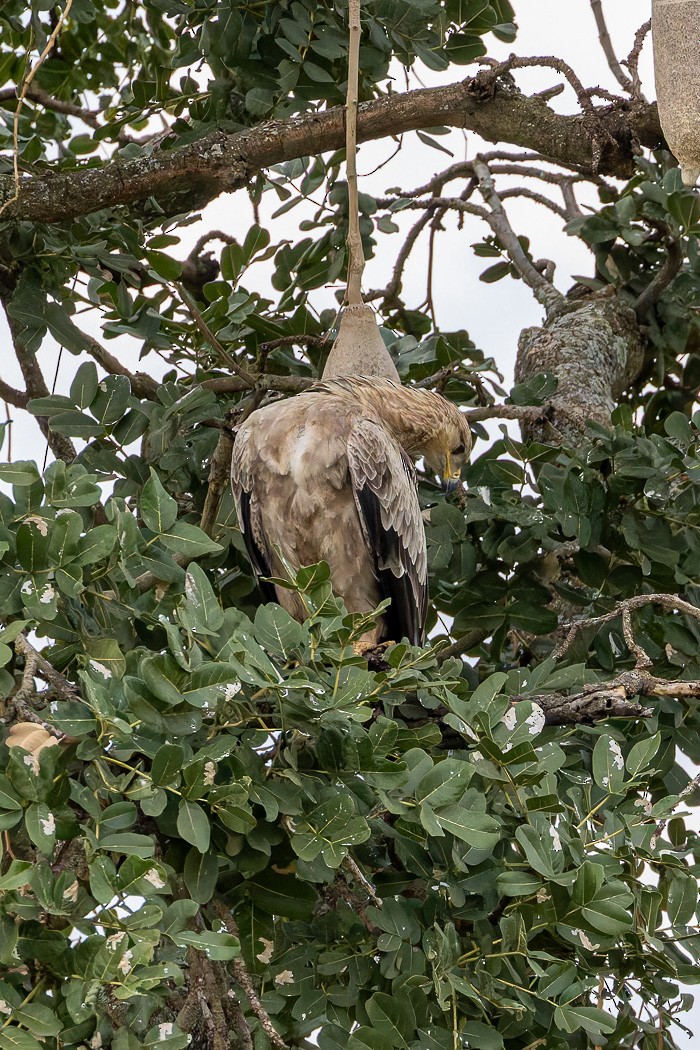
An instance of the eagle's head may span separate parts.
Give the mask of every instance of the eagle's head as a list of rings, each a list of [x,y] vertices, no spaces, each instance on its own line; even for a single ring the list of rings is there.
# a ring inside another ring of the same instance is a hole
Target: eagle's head
[[[455,407],[445,401],[448,412],[443,424],[434,434],[424,452],[424,458],[428,470],[438,476],[444,490],[449,493],[455,489],[460,483],[463,471],[468,461],[472,443],[471,434],[467,422]]]

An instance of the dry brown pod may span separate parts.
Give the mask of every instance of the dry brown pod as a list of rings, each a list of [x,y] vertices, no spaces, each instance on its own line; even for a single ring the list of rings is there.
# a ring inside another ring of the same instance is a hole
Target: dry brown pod
[[[19,747],[30,754],[36,756],[45,748],[58,745],[59,741],[42,727],[32,722],[19,722],[12,725],[5,742],[8,747]]]
[[[660,123],[669,146],[680,163],[683,181],[686,186],[694,186],[700,177],[700,0],[652,0],[652,29],[655,76]]]
[[[325,366],[322,379],[326,380],[343,376],[370,375],[380,375],[400,383],[398,372],[381,336],[374,311],[370,306],[363,304],[352,304],[345,307],[342,314],[338,333]]]

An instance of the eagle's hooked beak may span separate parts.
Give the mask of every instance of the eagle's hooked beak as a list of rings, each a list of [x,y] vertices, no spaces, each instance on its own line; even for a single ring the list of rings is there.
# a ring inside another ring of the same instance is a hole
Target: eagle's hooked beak
[[[452,471],[450,450],[447,450],[446,455],[444,472],[441,476],[441,486],[444,492],[448,494],[455,490],[460,485],[461,479],[461,471]]]

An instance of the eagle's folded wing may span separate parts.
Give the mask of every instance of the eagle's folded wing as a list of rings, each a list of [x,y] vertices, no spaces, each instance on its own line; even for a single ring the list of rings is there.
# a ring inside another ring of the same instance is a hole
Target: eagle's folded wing
[[[376,574],[383,596],[391,598],[391,605],[384,615],[388,637],[395,640],[405,637],[413,644],[423,644],[427,604],[427,560],[425,534],[417,492],[413,464],[387,430],[373,420],[361,419],[352,428],[348,441],[348,461],[352,486],[366,543],[373,557]]]
[[[272,575],[270,557],[257,506],[257,498],[254,492],[254,482],[253,467],[257,453],[254,447],[255,434],[248,430],[243,430],[238,434],[234,444],[231,471],[232,488],[242,535],[254,572],[263,596],[267,602],[277,600],[274,586],[263,579]]]

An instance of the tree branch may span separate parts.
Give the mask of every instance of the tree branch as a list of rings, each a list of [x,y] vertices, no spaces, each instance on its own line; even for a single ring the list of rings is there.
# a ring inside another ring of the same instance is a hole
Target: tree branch
[[[41,676],[51,687],[67,699],[74,699],[77,693],[77,688],[72,682],[54,668],[52,664],[37,650],[31,644],[23,634],[19,634],[14,643],[15,650],[26,660],[31,660],[36,668],[35,672],[37,676]]]
[[[565,656],[579,632],[589,627],[599,627],[619,617],[625,617],[634,611],[648,605],[659,606],[668,612],[680,612],[700,622],[700,608],[672,594],[658,594],[637,595],[619,602],[615,610],[596,617],[589,617],[561,626],[560,631],[566,635],[551,655],[557,660]],[[635,645],[630,648],[639,661],[641,653],[646,658],[646,654]]]
[[[662,267],[650,283],[639,296],[633,307],[637,316],[641,321],[682,269],[684,262],[684,253],[683,248],[679,240],[666,236],[665,241],[667,248],[667,256]]]
[[[13,406],[21,409],[25,409],[29,400],[29,396],[25,392],[17,390],[6,383],[4,380],[0,379],[0,399]]]
[[[616,56],[606,23],[601,0],[590,0],[591,8],[596,22],[601,46],[611,71],[624,90],[633,93],[633,83],[624,72]]]
[[[21,111],[26,97],[34,78],[55,45],[56,41],[71,8],[73,0],[66,0],[66,4],[60,13],[51,33],[39,57],[29,70],[19,86],[19,90],[13,123],[13,171],[14,191],[12,197],[6,199],[0,208],[0,216],[10,204],[19,199],[20,185],[19,148],[19,123]]]
[[[232,961],[231,966],[236,980],[243,990],[250,1005],[272,1045],[278,1050],[287,1050],[288,1045],[278,1033],[254,988],[252,980],[243,959],[239,956]],[[214,901],[211,906],[223,923],[227,931],[235,937],[239,937],[239,932],[233,916],[229,910],[222,902]]]
[[[632,83],[632,93],[635,99],[641,101],[645,101],[641,89],[641,81],[638,68],[641,53],[646,37],[651,32],[651,18],[638,29],[635,38],[634,43],[631,53],[624,62],[630,72]]]
[[[615,717],[634,718],[652,717],[653,710],[631,701],[636,697],[648,697],[659,698],[666,697],[700,699],[700,681],[670,681],[654,677],[643,669],[624,672],[610,683],[599,683],[585,687],[580,693],[572,695],[550,694],[514,697],[514,701],[529,700],[538,704],[544,710],[546,724],[557,725],[586,723]]]
[[[100,126],[97,111],[87,110],[75,103],[55,98],[37,84],[31,84],[24,94],[24,98],[40,105],[47,109],[63,114],[80,118],[91,127],[96,129]],[[10,102],[19,102],[16,88],[12,87],[0,90],[0,105]]]
[[[126,376],[130,381],[132,393],[136,396],[145,400],[154,400],[159,383],[146,373],[140,372],[132,373],[96,339],[87,333],[80,331],[85,343],[85,350],[110,374]]]
[[[25,381],[27,399],[39,398],[49,396],[49,391],[35,354],[27,349],[23,344],[20,330],[18,324],[6,309],[6,316],[13,343],[15,354]],[[47,418],[42,416],[35,417],[43,435],[55,456],[67,463],[71,463],[77,455],[76,449],[70,439],[52,431]]]
[[[490,209],[486,220],[508,254],[512,262],[525,282],[532,290],[537,299],[549,313],[563,303],[564,297],[532,264],[513,230],[500,198],[496,191],[492,175],[488,166],[485,162],[475,159],[473,163],[474,172],[479,180],[479,188]]]
[[[0,198],[8,202],[4,218],[50,223],[67,221],[104,208],[132,204],[152,195],[167,214],[181,210],[185,200],[189,211],[199,208],[222,193],[246,186],[255,172],[283,161],[343,148],[344,140],[344,107],[335,107],[325,111],[305,114],[286,121],[269,121],[236,134],[214,132],[191,144],[170,150],[157,150],[145,157],[112,160],[101,167],[21,179],[18,197],[15,201],[13,176],[0,177]],[[465,128],[494,143],[508,143],[533,151],[555,163],[593,174],[593,137],[590,115],[561,116],[550,109],[542,99],[521,94],[517,89],[497,81],[489,71],[457,84],[393,94],[358,106],[358,141],[368,141],[436,125]],[[600,173],[629,178],[633,170],[633,141],[655,148],[664,142],[655,105],[646,104],[628,108],[619,105],[591,109],[596,125],[606,131],[599,167]]]
[[[346,164],[348,199],[347,272],[347,301],[349,305],[362,305],[362,276],[365,264],[360,228],[360,218],[357,173],[357,133],[359,58],[361,31],[360,16],[360,0],[349,0],[348,11],[349,44],[348,61],[348,76],[345,112],[346,122]]]

